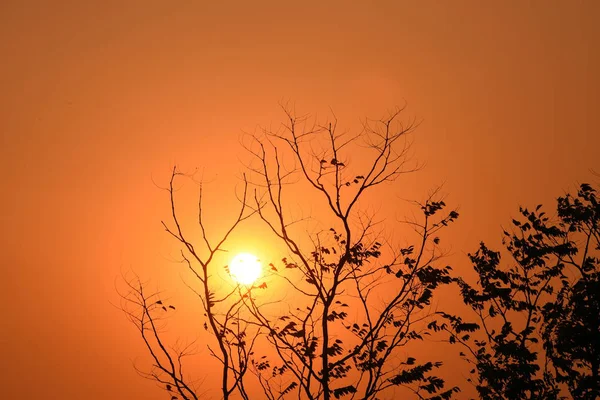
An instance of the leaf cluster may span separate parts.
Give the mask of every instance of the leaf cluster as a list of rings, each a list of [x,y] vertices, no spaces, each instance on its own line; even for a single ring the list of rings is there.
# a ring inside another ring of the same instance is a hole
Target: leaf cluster
[[[465,322],[461,317],[445,314],[446,323],[437,325],[435,329],[449,331],[449,342],[463,345],[467,351],[459,354],[472,365],[473,381],[481,398],[498,399],[563,398],[560,384],[565,384],[574,398],[593,399],[600,395],[600,385],[598,376],[600,332],[600,296],[598,255],[599,245],[598,224],[600,213],[595,191],[590,185],[582,184],[576,196],[567,195],[558,199],[557,220],[550,220],[539,204],[533,212],[524,207],[520,209],[521,218],[512,220],[512,231],[503,230],[503,242],[511,260],[507,266],[502,265],[500,252],[492,251],[483,242],[477,251],[469,256],[478,278],[477,285],[471,285],[461,278],[456,279],[465,304],[471,308],[477,317],[477,322]]]

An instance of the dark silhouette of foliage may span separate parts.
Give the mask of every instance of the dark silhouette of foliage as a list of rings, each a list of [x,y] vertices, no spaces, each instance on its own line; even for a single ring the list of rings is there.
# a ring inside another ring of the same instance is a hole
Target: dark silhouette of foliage
[[[236,217],[218,240],[210,239],[203,217],[201,183],[198,203],[196,243],[177,211],[175,180],[187,176],[174,167],[168,187],[172,221],[162,223],[166,231],[181,244],[181,261],[195,281],[186,284],[200,300],[204,329],[212,335],[206,347],[221,366],[221,398],[256,398],[248,392],[251,380],[257,382],[267,400],[288,398],[325,399],[374,399],[398,397],[399,387],[419,399],[448,400],[460,389],[447,386],[438,374],[441,361],[416,359],[410,352],[434,332],[446,332],[450,343],[463,347],[459,355],[471,365],[471,382],[482,399],[555,399],[570,398],[590,400],[600,398],[600,241],[598,193],[592,186],[582,183],[576,195],[559,196],[556,217],[547,217],[540,204],[534,209],[520,208],[520,215],[502,235],[506,253],[494,251],[483,243],[469,257],[478,280],[474,286],[461,277],[451,277],[451,267],[441,265],[440,232],[459,217],[456,210],[448,210],[436,191],[418,205],[421,217],[404,222],[418,234],[415,243],[398,246],[385,236],[385,223],[364,209],[367,197],[381,185],[394,183],[401,174],[415,170],[408,165],[409,135],[415,126],[396,123],[401,108],[381,120],[365,122],[363,131],[355,136],[337,132],[337,122],[308,125],[306,117],[300,118],[284,107],[287,119],[281,130],[252,136],[246,146],[252,157]],[[136,276],[126,278],[121,307],[139,332],[151,359],[150,369],[135,368],[143,376],[157,382],[171,400],[203,398],[182,361],[193,354],[194,343],[169,346],[164,336],[167,318],[178,309],[160,292],[152,291]],[[269,279],[277,280],[279,290],[270,297],[266,280],[249,285],[221,281],[214,258],[242,222],[253,215],[264,221],[283,248],[282,261],[269,264]],[[434,297],[440,287],[453,283],[459,287],[463,303],[472,310],[477,320],[434,309]],[[314,200],[319,218],[299,218],[290,210],[294,204],[305,204]],[[355,166],[350,159],[353,151],[372,155],[366,164]],[[294,184],[296,197],[289,196],[288,186]],[[301,221],[312,223],[300,229]],[[510,254],[509,264],[501,257]],[[283,299],[272,299],[285,292]]]
[[[450,333],[449,342],[463,345],[467,352],[459,354],[472,365],[473,381],[481,398],[490,399],[542,399],[565,398],[560,384],[566,384],[572,397],[578,399],[597,399],[600,395],[598,369],[600,357],[600,317],[598,252],[600,248],[598,222],[600,213],[595,190],[589,185],[583,183],[575,197],[568,195],[558,198],[558,212],[555,222],[546,216],[539,205],[532,211],[520,208],[522,219],[512,221],[513,228],[511,232],[505,230],[503,242],[512,258],[511,263],[506,267],[501,266],[501,253],[490,250],[483,242],[476,253],[469,255],[478,278],[477,286],[472,286],[460,277],[456,279],[464,301],[478,316],[477,324],[457,316],[442,314],[447,323],[439,324],[434,322],[432,327],[437,330],[445,330]]]
[[[542,335],[547,354],[552,361],[556,371],[556,378],[559,383],[566,383],[573,397],[579,399],[595,399],[600,397],[600,269],[598,253],[600,249],[600,206],[594,189],[589,185],[583,184],[575,197],[567,195],[558,199],[558,215],[563,224],[562,228],[571,234],[578,235],[580,251],[565,255],[564,263],[577,271],[575,276],[562,275],[556,300],[545,305],[543,312],[546,323]]]

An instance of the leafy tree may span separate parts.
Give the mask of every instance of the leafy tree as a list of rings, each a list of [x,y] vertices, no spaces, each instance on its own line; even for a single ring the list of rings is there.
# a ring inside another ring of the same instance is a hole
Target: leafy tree
[[[543,399],[562,398],[561,384],[566,384],[572,397],[579,399],[597,399],[600,395],[598,370],[600,359],[600,298],[598,252],[600,248],[598,220],[600,212],[595,190],[589,185],[582,184],[576,196],[568,195],[558,198],[557,217],[553,221],[537,206],[534,211],[520,208],[521,219],[512,221],[513,228],[511,232],[504,231],[504,243],[512,259],[509,265],[501,265],[501,252],[495,252],[482,243],[476,253],[469,255],[479,279],[475,287],[460,278],[456,279],[464,301],[475,313],[478,320],[474,323],[457,316],[444,314],[447,324],[432,323],[434,328],[449,331],[449,342],[461,344],[467,350],[460,355],[473,365],[474,383],[481,398],[490,399]]]
[[[569,194],[558,199],[558,214],[563,224],[561,227],[571,234],[577,235],[579,251],[566,254],[563,258],[565,264],[574,269],[574,276],[562,275],[560,288],[556,300],[546,304],[543,310],[545,322],[542,334],[547,354],[554,364],[557,382],[566,383],[573,398],[584,399],[596,399],[600,396],[600,261],[598,254],[600,247],[600,206],[594,189],[590,185],[582,184],[575,198]]]

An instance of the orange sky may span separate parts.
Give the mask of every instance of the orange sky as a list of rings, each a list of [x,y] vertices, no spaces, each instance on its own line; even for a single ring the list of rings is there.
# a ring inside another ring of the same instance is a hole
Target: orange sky
[[[406,115],[423,121],[415,137],[415,157],[428,165],[423,171],[404,177],[406,192],[392,194],[380,204],[403,214],[398,197],[421,199],[429,189],[443,182],[449,203],[461,206],[461,217],[454,229],[452,263],[458,271],[467,266],[465,253],[474,250],[482,238],[499,247],[501,225],[517,213],[518,204],[548,203],[578,182],[594,180],[589,169],[599,171],[600,39],[600,3],[595,1],[412,2],[384,1],[352,5],[347,2],[226,1],[222,2],[122,1],[3,1],[0,5],[0,139],[2,251],[0,347],[2,363],[0,378],[6,398],[164,399],[165,394],[134,374],[130,360],[144,354],[134,330],[110,303],[118,301],[113,286],[121,270],[132,268],[167,289],[181,286],[177,268],[168,258],[178,248],[159,225],[168,212],[167,198],[151,182],[165,183],[172,165],[204,169],[214,222],[230,212],[242,154],[238,141],[241,132],[280,121],[279,100],[292,100],[299,111],[326,115],[331,105],[344,128],[357,129],[360,117],[381,117],[389,108],[408,102]],[[253,234],[249,247],[260,247],[260,235]]]

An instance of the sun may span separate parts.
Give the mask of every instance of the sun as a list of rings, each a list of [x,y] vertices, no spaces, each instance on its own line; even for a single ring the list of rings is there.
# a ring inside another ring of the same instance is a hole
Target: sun
[[[241,284],[248,285],[254,283],[261,274],[262,270],[261,263],[257,257],[248,253],[239,253],[230,261],[229,269],[230,273],[234,280]]]

